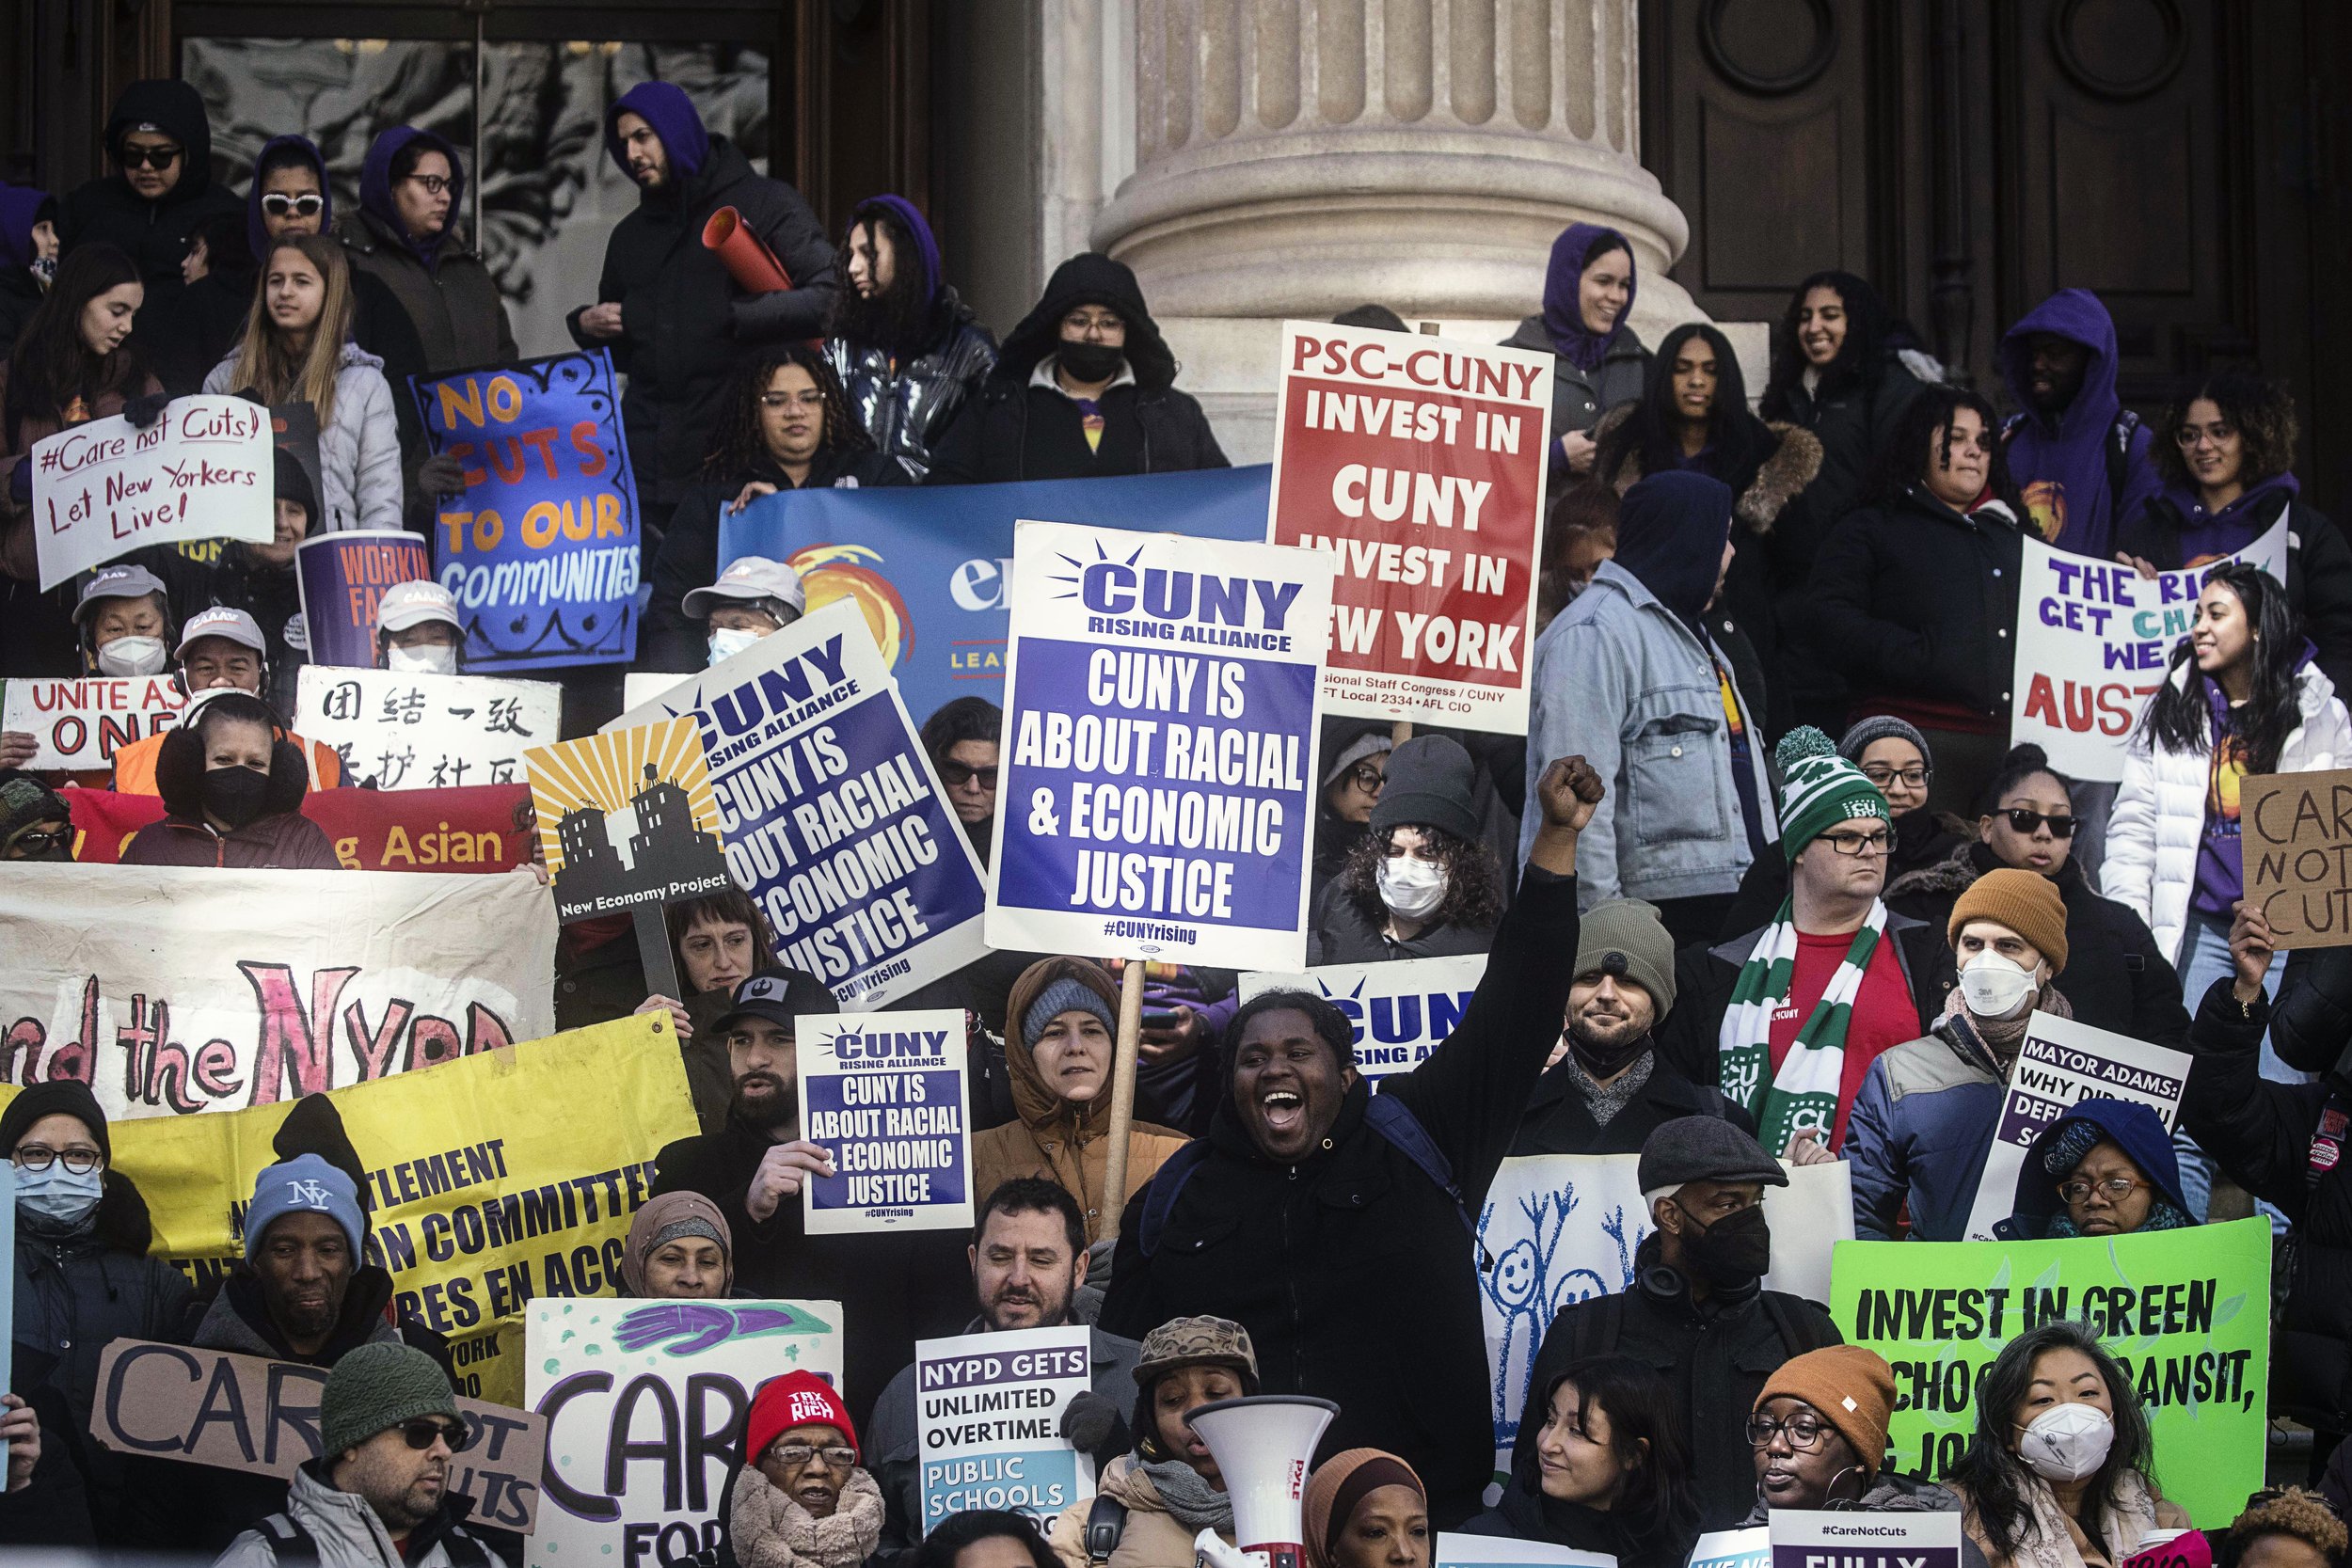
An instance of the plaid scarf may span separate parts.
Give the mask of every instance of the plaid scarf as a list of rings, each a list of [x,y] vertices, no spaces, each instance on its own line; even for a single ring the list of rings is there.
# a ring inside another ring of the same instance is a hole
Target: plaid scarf
[[[1777,1157],[1797,1131],[1816,1128],[1826,1149],[1838,1110],[1845,1042],[1852,1005],[1888,917],[1883,902],[1876,899],[1810,1017],[1804,1021],[1776,1073],[1771,1070],[1770,1036],[1774,1013],[1790,1003],[1799,941],[1789,898],[1785,898],[1774,922],[1761,936],[1740,974],[1719,1034],[1720,1080],[1723,1093],[1747,1109],[1757,1124],[1759,1143]]]

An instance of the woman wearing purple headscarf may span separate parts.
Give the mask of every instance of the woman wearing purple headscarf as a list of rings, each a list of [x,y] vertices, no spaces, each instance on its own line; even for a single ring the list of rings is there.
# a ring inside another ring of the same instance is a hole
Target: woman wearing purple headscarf
[[[943,435],[996,363],[996,341],[946,283],[936,241],[921,213],[902,197],[883,194],[862,201],[853,212],[835,266],[846,285],[836,294],[827,327],[826,354],[847,392],[851,411],[883,455],[898,462],[918,482],[928,473]]]
[[[1630,245],[1619,231],[1599,225],[1575,223],[1554,241],[1548,267],[1542,314],[1526,318],[1505,345],[1552,353],[1556,356],[1551,426],[1551,463],[1555,483],[1566,473],[1589,475],[1597,451],[1591,430],[1610,408],[1640,399],[1645,384],[1651,356],[1626,321],[1636,296],[1637,279]]]

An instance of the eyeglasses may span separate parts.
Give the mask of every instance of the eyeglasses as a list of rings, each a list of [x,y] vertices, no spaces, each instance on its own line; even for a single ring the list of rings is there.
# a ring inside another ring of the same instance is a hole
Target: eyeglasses
[[[149,147],[141,148],[125,146],[119,154],[119,160],[125,169],[167,169],[183,155],[183,149],[176,146]]]
[[[2218,421],[2203,426],[2183,423],[2173,434],[2178,445],[2184,449],[2193,448],[2202,439],[2211,439],[2217,446],[2233,438],[2236,433],[2233,426],[2225,421]]]
[[[42,1146],[33,1145],[19,1148],[12,1156],[13,1163],[20,1169],[30,1172],[47,1171],[55,1164],[62,1164],[67,1172],[77,1175],[87,1174],[103,1164],[103,1156],[94,1149],[54,1150]]]
[[[1345,775],[1345,780],[1355,787],[1368,794],[1378,794],[1384,786],[1386,772],[1377,765],[1367,761],[1353,766]]]
[[[1931,766],[1919,765],[1899,769],[1884,764],[1864,765],[1861,770],[1875,786],[1883,789],[1899,779],[1908,788],[1917,789],[1925,787],[1932,778],[1932,769]]]
[[[1892,836],[1884,829],[1863,832],[1830,832],[1820,835],[1836,854],[1852,857],[1866,853],[1883,854],[1889,847]]]
[[[405,1441],[411,1449],[421,1450],[429,1449],[437,1439],[444,1442],[453,1452],[462,1451],[470,1440],[469,1429],[463,1421],[452,1422],[424,1418],[403,1422],[400,1429]]]
[[[2096,1181],[2084,1178],[2072,1178],[2059,1185],[2057,1192],[2069,1206],[2084,1204],[2095,1191],[2103,1195],[2111,1205],[2121,1205],[2141,1183],[2131,1177],[2118,1176]]]
[[[10,841],[10,847],[21,850],[28,856],[44,854],[57,847],[70,846],[72,836],[72,829],[67,828],[46,831],[26,831]]]
[[[2001,812],[2014,832],[2029,835],[2046,823],[2054,836],[2063,839],[2071,838],[2076,831],[2078,818],[2071,815],[2041,813],[2026,807],[2010,807]]]
[[[1746,1436],[1755,1449],[1768,1448],[1775,1436],[1784,1436],[1793,1449],[1809,1451],[1817,1449],[1829,1426],[1816,1416],[1801,1412],[1782,1420],[1758,1414],[1749,1417],[1746,1426]]]
[[[265,215],[281,218],[293,214],[308,218],[321,214],[325,208],[325,197],[315,193],[290,195],[282,193],[271,193],[261,197],[260,205]]]
[[[764,409],[781,409],[797,403],[810,406],[821,406],[825,396],[820,389],[812,388],[800,393],[770,391],[759,394],[759,400]]]
[[[855,1449],[846,1447],[828,1446],[820,1449],[804,1444],[780,1444],[770,1449],[769,1454],[789,1470],[804,1466],[813,1459],[820,1458],[830,1470],[847,1470],[854,1465],[857,1456]]]
[[[998,768],[993,766],[977,768],[952,760],[941,762],[939,769],[943,783],[949,787],[961,787],[977,779],[983,788],[993,791],[997,786]]]
[[[437,196],[452,188],[453,182],[450,177],[436,175],[422,175],[413,174],[408,177],[409,182],[420,184],[429,195]]]

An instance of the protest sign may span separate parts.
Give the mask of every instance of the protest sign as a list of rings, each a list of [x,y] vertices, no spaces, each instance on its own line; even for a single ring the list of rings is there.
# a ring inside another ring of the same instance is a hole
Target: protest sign
[[[921,1530],[925,1535],[952,1513],[971,1510],[1009,1510],[1027,1513],[1046,1528],[1062,1510],[1095,1495],[1093,1463],[1059,1435],[1061,1418],[1073,1398],[1091,1389],[1090,1329],[1079,1325],[978,1334],[918,1341],[915,1348]]]
[[[810,611],[846,598],[864,613],[887,670],[899,684],[907,706],[920,721],[958,695],[977,694],[1002,705],[1015,523],[1022,518],[1062,520],[1118,530],[1171,532],[1203,539],[1263,540],[1265,531],[1269,469],[1260,467],[1077,480],[928,487],[826,488],[780,492],[721,518],[720,563],[753,554],[785,562],[800,572]]]
[[[1693,1545],[1687,1568],[1770,1568],[1772,1551],[1768,1528],[1760,1526],[1702,1533]]]
[[[363,1256],[391,1274],[397,1307],[450,1339],[460,1393],[515,1406],[522,1403],[521,1318],[533,1299],[603,1294],[619,1288],[622,1247],[632,1214],[647,1199],[659,1150],[697,1131],[676,1038],[666,1017],[635,1016],[331,1091],[331,1100],[361,1161],[371,1229]],[[276,1161],[271,1141],[291,1106],[284,1102],[212,1116],[132,1120],[112,1126],[113,1165],[135,1180],[151,1211],[157,1254],[172,1259],[200,1282],[217,1278],[242,1251],[242,1221],[259,1172]]]
[[[1996,1238],[1995,1227],[2014,1213],[2016,1194],[2026,1148],[2076,1101],[2090,1097],[2144,1103],[2155,1112],[2169,1132],[2173,1128],[2191,1059],[2186,1053],[2156,1046],[2038,1011],[2031,1015],[2010,1079],[1963,1240],[1989,1241]]]
[[[274,462],[268,412],[241,397],[213,395],[178,398],[146,429],[134,429],[120,414],[72,425],[36,443],[31,451],[31,508],[41,590],[47,592],[82,572],[144,546],[215,538],[267,544],[275,539]]]
[[[2352,769],[2247,777],[2239,782],[2244,896],[2269,921],[2273,947],[2283,950],[2352,944]]]
[[[111,768],[114,754],[125,746],[170,729],[186,705],[186,698],[168,676],[97,677],[79,679],[8,679],[0,702],[0,729],[33,735],[36,752],[21,766],[33,770],[99,770]]]
[[[2183,1531],[2134,1554],[2123,1560],[2122,1568],[2214,1568],[2211,1544],[2201,1531],[2191,1529]]]
[[[1284,324],[1267,542],[1321,548],[1335,560],[1332,637],[1323,682],[1331,713],[1410,720],[1517,735],[1526,733],[1534,594],[1549,461],[1553,356],[1547,353],[1295,321]]]
[[[464,651],[469,669],[485,673],[629,661],[635,656],[640,544],[636,495],[609,353],[600,349],[525,361],[512,367],[411,379],[431,450],[464,463],[464,495],[438,499],[433,534],[434,578],[457,597],[466,622]]]
[[[320,1402],[329,1369],[214,1350],[118,1338],[102,1352],[89,1431],[102,1446],[118,1452],[263,1474],[291,1481],[298,1465],[322,1454]],[[540,1505],[540,1479],[546,1456],[546,1420],[527,1411],[461,1397],[455,1402],[471,1438],[451,1460],[446,1491],[474,1504],[469,1522],[526,1533],[534,1528]]]
[[[1053,523],[1023,522],[1017,531],[1006,729],[986,937],[995,948],[1147,958],[1182,954],[1181,962],[1257,970],[1302,965],[1313,819],[1320,670],[1332,568],[1326,555],[1279,546],[1121,533]]]
[[[383,791],[447,788],[472,784],[522,784],[524,752],[557,737],[563,689],[553,682],[462,675],[416,675],[369,669],[335,669],[310,664],[298,671],[294,729],[307,738],[333,747],[342,760],[345,780]]]
[[[425,792],[340,789],[309,792],[302,802],[301,813],[326,832],[344,870],[477,874],[511,871],[530,862],[532,848],[528,786],[521,784],[473,785]],[[72,787],[64,792],[77,834],[74,859],[85,863],[117,863],[135,832],[166,815],[161,798]]]
[[[795,1035],[803,1136],[828,1150],[835,1174],[810,1178],[801,1186],[806,1234],[819,1235],[941,1228],[968,1230],[973,1223],[964,1018],[959,1009],[803,1017]]]
[[[666,673],[648,673],[632,671],[625,673],[623,680],[623,703],[624,714],[642,708],[696,680],[694,675]],[[686,704],[668,705],[681,710]]]
[[[743,1418],[759,1386],[788,1371],[810,1370],[841,1386],[841,1309],[836,1302],[729,1301],[570,1301],[534,1303],[527,1330],[527,1404],[549,1423],[545,1506],[525,1560],[530,1568],[561,1568],[578,1561],[637,1568],[681,1561],[720,1542],[727,1470],[740,1456]]]
[[[257,1106],[474,1054],[550,1032],[554,935],[544,894],[531,878],[24,863],[0,879],[0,1015],[12,1021],[0,1046],[0,1082],[24,1085],[71,1078],[89,1084],[110,1120]]]
[[[932,763],[855,608],[835,601],[698,676],[679,678],[651,704],[624,714],[607,732],[689,717],[700,731],[732,879],[763,908],[787,963],[818,976],[843,1005],[880,1006],[981,958],[984,878],[968,838],[944,800]]]
[[[1554,1568],[1618,1568],[1618,1560],[1613,1555],[1584,1551],[1543,1543],[1499,1536],[1438,1532],[1435,1544],[1435,1568],[1502,1568],[1505,1565],[1550,1565]]]
[[[1354,1033],[1355,1065],[1360,1075],[1375,1082],[1417,1067],[1452,1031],[1468,1007],[1486,966],[1486,954],[1364,964],[1315,966],[1298,974],[1246,973],[1240,976],[1240,997],[1245,1002],[1267,990],[1301,990],[1327,997],[1350,1021]]]
[[[1846,1340],[1875,1350],[1892,1363],[1898,1398],[1890,1436],[1890,1465],[1932,1481],[1947,1478],[1968,1445],[1976,1423],[1976,1389],[1985,1369],[2007,1341],[2046,1321],[2074,1318],[2091,1326],[2120,1361],[2150,1418],[2156,1481],[2201,1528],[2227,1526],[2264,1476],[2272,1244],[2268,1220],[2258,1218],[2177,1229],[2056,1241],[1931,1243],[1845,1242],[1836,1246],[1830,1310]]]
[[[1766,1525],[1772,1568],[1959,1568],[1963,1517],[1959,1511],[1907,1513],[1872,1512],[1867,1513],[1772,1509]]]
[[[564,923],[710,894],[729,886],[714,797],[696,724],[679,719],[532,749],[526,755],[543,856],[551,877],[559,920]]]
[[[424,541],[413,533],[396,530],[357,530],[315,534],[300,543],[295,551],[295,578],[308,642],[306,657],[310,665],[368,669],[376,663],[376,620],[381,598],[389,589],[402,582],[431,579],[431,572]]]
[[[2194,567],[2141,579],[2132,568],[2055,549],[2027,534],[2023,543],[2011,697],[2011,744],[2039,743],[2053,767],[2076,779],[2120,782],[2127,741],[2146,700],[2163,680],[2171,650],[2190,627],[2197,599],[2212,568],[2228,561],[2249,561],[2283,581],[2287,563],[2287,523],[2283,518],[2244,550]]]

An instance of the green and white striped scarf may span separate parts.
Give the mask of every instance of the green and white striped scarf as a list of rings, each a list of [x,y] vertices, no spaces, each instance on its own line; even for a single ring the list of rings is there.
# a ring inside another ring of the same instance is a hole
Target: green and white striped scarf
[[[1719,1035],[1720,1084],[1726,1097],[1744,1106],[1757,1123],[1759,1143],[1775,1156],[1783,1154],[1792,1134],[1804,1129],[1818,1129],[1821,1147],[1827,1149],[1837,1114],[1846,1037],[1854,1001],[1888,917],[1883,902],[1876,899],[1812,1014],[1804,1021],[1776,1073],[1771,1070],[1770,1037],[1773,1015],[1789,1002],[1799,942],[1789,899],[1785,898],[1773,924],[1763,932],[1739,975]]]

